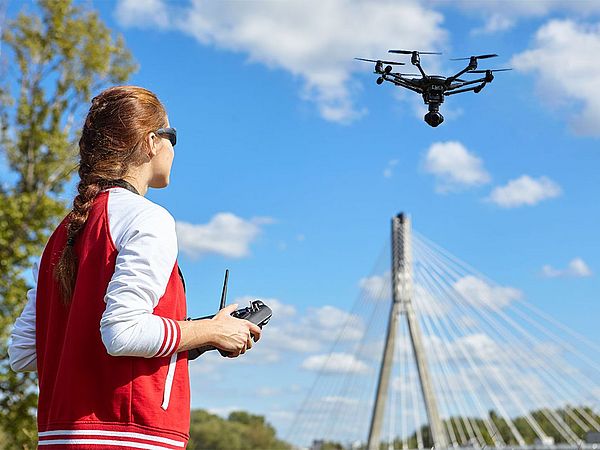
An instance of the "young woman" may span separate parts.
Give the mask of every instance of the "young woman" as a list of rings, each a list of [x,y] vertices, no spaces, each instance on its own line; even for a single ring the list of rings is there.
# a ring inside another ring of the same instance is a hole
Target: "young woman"
[[[107,89],[93,99],[81,134],[78,194],[73,201],[73,208],[50,237],[39,263],[34,266],[35,288],[29,291],[27,303],[20,318],[16,321],[9,346],[11,367],[19,372],[37,370],[39,381],[38,425],[39,447],[82,449],[92,446],[155,449],[183,449],[189,437],[190,403],[187,350],[210,345],[233,357],[243,354],[260,336],[260,329],[252,323],[231,317],[237,305],[230,305],[210,320],[186,321],[185,287],[177,262],[177,243],[174,219],[165,209],[143,197],[149,188],[163,188],[168,186],[177,133],[170,125],[164,107],[153,93],[140,87],[120,86]]]

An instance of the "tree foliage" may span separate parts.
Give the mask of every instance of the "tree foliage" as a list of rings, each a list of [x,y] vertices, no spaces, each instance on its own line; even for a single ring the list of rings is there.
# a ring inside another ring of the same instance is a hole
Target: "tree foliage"
[[[233,412],[225,419],[202,410],[193,410],[191,418],[190,441],[187,448],[191,450],[290,450],[291,446],[276,438],[275,429],[265,421],[264,417],[241,411]]]
[[[7,359],[7,341],[12,325],[24,306],[28,285],[26,273],[33,259],[39,257],[48,236],[66,212],[66,203],[60,198],[76,167],[77,143],[82,114],[92,95],[106,85],[124,83],[135,67],[121,37],[114,38],[95,12],[73,5],[71,0],[38,0],[35,12],[22,12],[3,27],[2,50],[9,50],[8,58],[2,61],[4,66],[0,96],[0,158],[7,167],[0,181],[0,350],[2,357],[0,364],[0,434],[4,431],[6,448],[34,448],[36,439],[35,414],[37,399],[34,373],[16,374],[9,369]]]

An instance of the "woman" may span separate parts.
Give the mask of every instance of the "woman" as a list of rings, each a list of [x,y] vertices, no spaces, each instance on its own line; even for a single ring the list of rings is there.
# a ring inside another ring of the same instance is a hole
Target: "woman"
[[[170,125],[164,107],[153,93],[140,87],[119,86],[107,89],[93,99],[79,142],[80,156],[78,193],[73,202],[73,209],[51,235],[38,265],[34,266],[35,288],[29,291],[27,304],[13,331],[9,348],[11,366],[18,371],[37,370],[39,381],[38,427],[39,446],[67,446],[71,448],[88,448],[93,445],[154,449],[158,448],[183,449],[188,441],[190,408],[187,350],[211,345],[232,357],[242,354],[260,337],[260,329],[250,322],[230,317],[237,305],[230,305],[210,320],[186,321],[185,287],[177,262],[177,244],[174,219],[166,210],[144,197],[149,187],[162,188],[168,186],[177,133]]]

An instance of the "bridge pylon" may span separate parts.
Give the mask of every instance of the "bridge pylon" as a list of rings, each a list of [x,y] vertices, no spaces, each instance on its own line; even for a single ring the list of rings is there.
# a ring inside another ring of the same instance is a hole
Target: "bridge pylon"
[[[439,413],[423,345],[422,334],[412,303],[413,287],[411,237],[411,221],[408,215],[401,213],[392,219],[391,235],[392,247],[391,275],[392,283],[392,301],[389,317],[386,338],[370,426],[368,440],[368,450],[379,450],[380,436],[389,386],[389,381],[392,367],[398,327],[398,321],[405,317],[407,321],[410,338],[429,424],[435,448],[440,449],[448,448],[448,444]]]

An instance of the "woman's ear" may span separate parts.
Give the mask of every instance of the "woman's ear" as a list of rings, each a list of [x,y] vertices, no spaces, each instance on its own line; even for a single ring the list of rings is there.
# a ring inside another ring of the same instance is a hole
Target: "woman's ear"
[[[148,157],[149,160],[152,160],[157,153],[157,140],[160,138],[154,132],[149,132],[145,141],[145,153]]]

